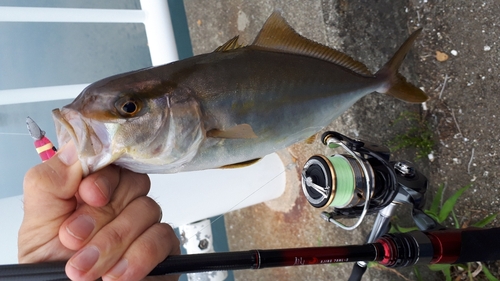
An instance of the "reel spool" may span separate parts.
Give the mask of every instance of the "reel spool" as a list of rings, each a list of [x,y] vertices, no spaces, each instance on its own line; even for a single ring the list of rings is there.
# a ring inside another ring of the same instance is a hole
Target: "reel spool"
[[[357,159],[349,155],[338,154],[328,157],[321,155],[314,155],[305,163],[302,174],[302,186],[303,192],[310,204],[317,208],[325,208],[329,207],[340,208],[348,208],[365,204],[374,193],[369,191],[374,189],[374,173],[372,168],[367,162],[362,159]],[[368,171],[367,175],[363,170]]]
[[[326,212],[322,212],[322,217],[326,220],[333,223],[346,230],[352,230],[359,226],[368,212],[371,198],[375,192],[375,176],[371,164],[354,151],[363,145],[363,143],[354,141],[344,136],[334,132],[328,132],[323,135],[323,143],[331,148],[340,146],[350,154],[339,154],[331,156],[316,155],[312,157],[306,162],[302,171],[302,186],[303,192],[310,204],[317,208],[325,208],[330,206],[337,210],[352,210],[358,207],[362,209],[357,222],[351,226],[347,226],[333,218]],[[349,147],[342,141],[346,141],[350,147]]]

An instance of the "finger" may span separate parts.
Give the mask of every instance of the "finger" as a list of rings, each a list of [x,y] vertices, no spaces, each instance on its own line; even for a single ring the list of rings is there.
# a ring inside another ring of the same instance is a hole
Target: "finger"
[[[132,201],[140,196],[146,196],[149,192],[151,183],[148,175],[136,173],[126,169],[120,169],[120,178],[119,187],[116,191],[112,196],[109,204],[113,206],[114,209],[123,209]]]
[[[42,210],[47,206],[53,206],[52,200],[57,200],[61,203],[65,203],[63,200],[71,199],[75,194],[82,176],[82,169],[77,157],[76,149],[71,141],[61,149],[56,155],[58,157],[53,157],[47,161],[34,167],[27,172],[24,179],[24,196],[25,212]],[[59,215],[59,210],[53,211],[54,215]],[[44,217],[50,214],[44,210]]]
[[[93,280],[101,276],[114,265],[136,238],[157,222],[161,213],[160,208],[156,202],[147,196],[142,196],[129,204],[115,219],[105,226],[89,241],[85,247],[73,256],[69,261],[66,267],[66,272],[71,279],[87,278]]]
[[[96,172],[91,174],[84,178],[80,184],[79,191],[78,193],[82,201],[90,206],[99,207],[103,206],[107,204],[111,198],[120,181],[120,168],[114,165],[110,165]]]
[[[19,232],[18,246],[19,254],[19,261],[24,262],[37,261],[39,257],[35,253],[37,248],[50,245],[55,247],[58,242],[54,238],[57,234],[60,225],[72,212],[76,207],[76,200],[74,196],[76,192],[80,181],[82,177],[82,169],[77,157],[76,149],[73,143],[71,142],[60,149],[56,156],[41,164],[34,167],[27,172],[24,179],[24,217]],[[55,251],[46,251],[43,256],[46,258],[68,254]]]
[[[61,225],[59,231],[59,237],[63,245],[72,250],[78,250],[94,237],[102,228],[112,221],[133,201],[140,197],[144,197],[148,193],[150,184],[148,175],[134,173],[130,171],[116,167],[110,167],[97,172],[85,178],[80,186],[84,193],[101,193],[101,189],[109,190],[111,198],[110,203],[98,208],[89,205],[83,204],[69,217]],[[160,209],[154,201],[155,206],[153,210]],[[103,200],[104,196],[99,199],[93,201]],[[155,219],[159,216],[153,215]],[[87,200],[91,200],[88,195]],[[98,196],[93,197],[98,199]]]
[[[167,223],[157,223],[151,227],[138,238],[132,244],[121,258],[102,278],[104,281],[111,280],[139,280],[147,275],[157,265],[169,255],[176,255],[180,254],[180,244],[172,228]],[[177,280],[177,277],[173,275],[171,280]]]

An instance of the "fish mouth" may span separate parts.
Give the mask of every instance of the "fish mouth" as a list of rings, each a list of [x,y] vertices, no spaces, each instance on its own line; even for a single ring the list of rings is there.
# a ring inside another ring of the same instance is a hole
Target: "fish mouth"
[[[105,126],[99,123],[86,121],[80,113],[70,108],[63,107],[62,109],[54,109],[52,113],[55,124],[58,142],[60,147],[71,141],[75,144],[79,159],[85,176],[109,164],[109,158],[107,162],[106,157],[105,148],[109,148],[109,141],[103,141],[103,138],[106,139]]]

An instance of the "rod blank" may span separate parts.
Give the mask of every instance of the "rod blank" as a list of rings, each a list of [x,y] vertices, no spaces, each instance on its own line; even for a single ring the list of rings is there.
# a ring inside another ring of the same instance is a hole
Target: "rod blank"
[[[318,264],[364,261],[372,261],[377,259],[377,251],[379,254],[381,249],[377,249],[377,244],[367,244],[365,245],[358,245],[331,247],[300,248],[265,250],[254,250],[234,252],[212,253],[187,255],[169,256],[154,269],[149,275],[157,275],[191,273],[210,271],[252,269],[287,266],[296,266]],[[58,261],[30,264],[0,265],[0,280],[67,280],[65,273],[65,269],[66,261]]]

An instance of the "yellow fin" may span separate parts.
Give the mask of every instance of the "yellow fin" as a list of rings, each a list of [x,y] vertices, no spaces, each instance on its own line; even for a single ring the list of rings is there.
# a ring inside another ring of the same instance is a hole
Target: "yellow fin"
[[[238,43],[239,36],[235,36],[224,44],[215,49],[214,52],[220,52],[237,49],[242,47],[242,45]]]
[[[305,141],[306,144],[312,144],[316,139],[316,135],[317,134],[313,135],[307,139]]]
[[[404,101],[414,103],[421,103],[427,101],[429,98],[422,90],[407,82],[405,78],[397,72],[407,54],[411,48],[415,40],[423,29],[418,29],[410,35],[408,39],[404,42],[394,55],[374,76],[380,79],[389,81],[388,86],[384,89],[378,90],[378,92],[387,94]]]
[[[288,24],[282,16],[277,12],[273,12],[267,20],[251,46],[261,47],[269,50],[308,56],[328,61],[336,64],[362,75],[369,76],[373,75],[364,64],[353,59],[347,55],[341,52],[315,42],[300,35],[292,28]]]
[[[241,124],[234,127],[224,130],[213,129],[207,132],[207,137],[219,138],[232,139],[245,139],[256,138],[258,137],[254,132],[252,128],[249,124]]]
[[[260,160],[261,160],[261,158],[258,158],[254,159],[246,161],[233,164],[226,165],[221,167],[223,169],[228,169],[241,168],[249,166],[254,164]]]

